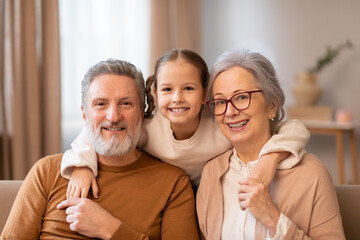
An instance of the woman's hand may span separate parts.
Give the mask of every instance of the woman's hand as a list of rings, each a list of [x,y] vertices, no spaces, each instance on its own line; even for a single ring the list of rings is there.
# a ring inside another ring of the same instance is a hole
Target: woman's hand
[[[98,195],[99,191],[95,177],[93,173],[90,168],[84,167],[75,167],[71,175],[70,181],[69,181],[66,195],[67,199],[72,198],[79,198],[77,197],[85,198],[87,197],[91,186],[93,196],[98,199]]]
[[[251,214],[267,228],[273,237],[276,233],[276,229],[278,221],[280,216],[280,212],[272,200],[269,192],[265,184],[254,178],[249,177],[239,182],[238,197],[240,207],[243,211],[247,209]]]

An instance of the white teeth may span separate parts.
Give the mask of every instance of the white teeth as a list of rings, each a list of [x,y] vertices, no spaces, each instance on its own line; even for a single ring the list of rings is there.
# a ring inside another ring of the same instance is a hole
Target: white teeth
[[[238,128],[243,126],[246,125],[248,121],[243,121],[245,122],[241,122],[234,124],[229,124],[230,128]]]
[[[186,110],[186,108],[171,108],[171,111],[174,112],[181,112]]]
[[[124,128],[106,128],[107,130],[112,131],[119,131],[123,129]]]

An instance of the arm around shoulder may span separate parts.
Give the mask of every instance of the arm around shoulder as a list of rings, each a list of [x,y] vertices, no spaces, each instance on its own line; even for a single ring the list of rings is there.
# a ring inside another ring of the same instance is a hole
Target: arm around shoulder
[[[72,172],[74,167],[87,167],[91,169],[96,177],[97,175],[97,158],[96,153],[94,149],[89,141],[87,137],[87,131],[86,127],[83,127],[82,131],[72,143],[72,149],[66,151],[63,156],[61,164],[61,174],[65,179],[70,179]]]
[[[289,157],[280,162],[277,169],[289,169],[293,167],[300,162],[303,156],[306,152],[305,147],[310,137],[310,133],[306,128],[303,123],[296,119],[292,119],[283,123],[280,128],[278,134],[274,134],[269,141],[265,144],[260,153],[260,156],[270,153],[275,152],[288,152],[292,154]]]

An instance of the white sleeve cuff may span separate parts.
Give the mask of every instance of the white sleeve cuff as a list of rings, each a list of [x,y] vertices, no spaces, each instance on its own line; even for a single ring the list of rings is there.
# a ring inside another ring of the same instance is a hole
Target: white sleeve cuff
[[[273,152],[290,152],[291,154],[290,156],[279,163],[278,169],[289,169],[295,166],[301,159],[306,152],[305,147],[310,137],[310,133],[302,123],[299,120],[293,119],[284,123],[281,127],[278,134],[273,135],[267,143],[263,147],[259,155],[259,159],[263,155]]]
[[[274,237],[271,237],[270,233],[271,232],[267,231],[267,235],[265,239],[266,240],[283,240],[286,235],[291,224],[291,220],[282,213],[281,213],[277,224],[276,233]]]
[[[87,138],[87,131],[85,126],[77,138],[71,143],[72,149],[66,151],[63,156],[61,163],[61,174],[65,179],[70,179],[72,173],[73,167],[87,167],[91,169],[96,177],[97,175],[97,157],[96,153],[94,149]]]

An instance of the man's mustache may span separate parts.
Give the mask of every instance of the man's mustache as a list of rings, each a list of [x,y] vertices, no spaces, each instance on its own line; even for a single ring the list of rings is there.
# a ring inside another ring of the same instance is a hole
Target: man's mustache
[[[110,128],[127,128],[127,124],[126,123],[122,121],[120,121],[113,123],[114,122],[109,122],[101,123],[99,127]]]

